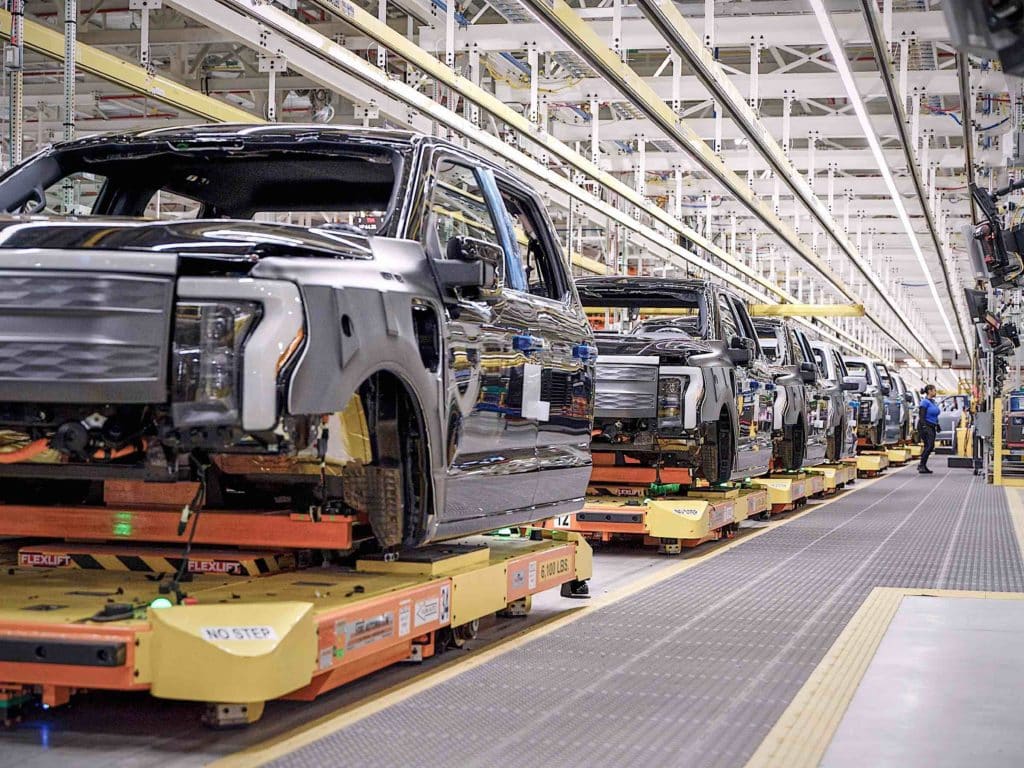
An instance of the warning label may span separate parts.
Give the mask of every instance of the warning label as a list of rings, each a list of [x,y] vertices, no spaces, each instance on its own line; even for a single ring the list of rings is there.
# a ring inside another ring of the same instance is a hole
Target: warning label
[[[439,599],[435,597],[418,600],[415,604],[414,617],[414,626],[419,627],[426,624],[438,621],[440,613]]]
[[[201,628],[201,634],[204,639],[211,642],[226,641],[249,641],[276,640],[278,636],[273,627],[264,625],[254,625],[252,626],[231,626],[205,627]]]
[[[347,622],[340,621],[336,623],[335,631],[337,636],[344,639],[344,646],[347,651],[352,651],[386,638],[392,637],[394,633],[394,613],[386,612],[374,616]]]
[[[447,624],[450,622],[451,612],[450,589],[448,585],[441,586],[440,595],[440,610],[439,621],[443,624]]]
[[[710,522],[710,528],[715,529],[734,522],[734,505],[730,503],[728,504],[722,503],[712,507]]]
[[[23,551],[19,553],[19,565],[26,567],[37,567],[58,568],[69,567],[71,564],[71,559],[68,554],[35,552],[29,552]]]

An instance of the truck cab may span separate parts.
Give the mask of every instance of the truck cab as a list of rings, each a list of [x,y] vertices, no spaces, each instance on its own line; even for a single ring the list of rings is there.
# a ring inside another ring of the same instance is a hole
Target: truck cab
[[[207,509],[240,508],[287,514],[352,516],[367,524],[386,552],[541,519],[580,508],[589,478],[594,359],[591,333],[543,201],[527,183],[460,145],[409,132],[331,125],[213,125],[91,137],[46,148],[0,177],[0,262],[0,358],[9,362],[0,369],[0,502],[97,508],[108,503],[113,482],[165,483],[168,495],[199,485]],[[74,217],[64,215],[59,201],[66,186],[81,193]]]
[[[893,396],[892,383],[888,370],[883,363],[864,357],[851,356],[844,359],[850,375],[862,382],[864,387],[858,398],[857,437],[859,444],[875,447],[896,443],[899,433],[899,404]]]
[[[859,393],[865,386],[858,378],[850,376],[842,355],[833,344],[820,340],[814,340],[810,344],[821,374],[821,382],[829,401],[829,433],[827,455],[829,461],[835,462],[855,454],[857,414]]]
[[[797,431],[804,436],[804,444],[802,466],[811,466],[823,463],[826,459],[829,437],[829,401],[818,365],[807,336],[790,321],[777,318],[755,318],[754,323],[759,335],[761,344],[769,360],[800,382],[795,386],[777,386],[775,430],[779,432]],[[799,414],[795,425],[787,425],[782,422],[786,411],[785,401],[789,397],[797,406]]]
[[[692,468],[696,475],[714,483],[768,473],[773,463],[777,375],[765,358],[744,300],[733,292],[703,280],[643,277],[599,277],[577,280],[577,288],[591,322],[596,328],[597,359],[595,421],[592,451],[610,451],[653,466],[682,466]]]

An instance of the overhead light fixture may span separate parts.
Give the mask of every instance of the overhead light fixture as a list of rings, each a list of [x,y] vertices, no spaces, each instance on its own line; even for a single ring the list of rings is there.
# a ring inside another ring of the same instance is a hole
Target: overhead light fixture
[[[824,4],[824,0],[808,0],[813,10],[847,94],[848,99],[855,112],[865,137],[878,166],[897,214],[905,230],[915,256],[926,278],[933,298],[958,355],[962,352],[959,343],[943,305],[903,201],[889,167],[854,80],[844,48],[841,43]]]

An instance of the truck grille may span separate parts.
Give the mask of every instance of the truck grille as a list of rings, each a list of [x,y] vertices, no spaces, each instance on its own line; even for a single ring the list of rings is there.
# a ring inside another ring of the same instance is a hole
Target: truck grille
[[[643,411],[647,413],[655,409],[655,396],[647,393],[613,392],[603,392],[599,389],[596,395],[596,408],[600,411]]]
[[[52,403],[145,403],[166,401],[166,377],[174,283],[171,278],[97,273],[0,271],[0,401]]]
[[[657,415],[657,404],[659,359],[655,357],[598,356],[596,370],[595,417],[600,418],[650,418]]]

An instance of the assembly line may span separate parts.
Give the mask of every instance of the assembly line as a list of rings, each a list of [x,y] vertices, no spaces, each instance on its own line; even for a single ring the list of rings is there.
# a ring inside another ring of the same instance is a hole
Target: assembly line
[[[883,1],[452,0],[2,0],[0,17],[0,767],[99,766],[713,766],[717,768],[1021,765],[1024,737],[1011,693],[1024,682],[1024,462],[1024,80],[1020,0],[945,0],[924,6]]]

